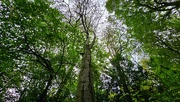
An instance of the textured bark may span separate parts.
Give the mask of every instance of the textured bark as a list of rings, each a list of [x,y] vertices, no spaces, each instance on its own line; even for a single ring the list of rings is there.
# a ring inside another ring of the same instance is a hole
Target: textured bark
[[[82,63],[81,70],[79,76],[79,80],[77,90],[77,95],[76,102],[94,102],[94,91],[92,77],[91,61],[91,49],[89,44],[88,44],[86,45],[85,45],[83,58],[82,59]]]

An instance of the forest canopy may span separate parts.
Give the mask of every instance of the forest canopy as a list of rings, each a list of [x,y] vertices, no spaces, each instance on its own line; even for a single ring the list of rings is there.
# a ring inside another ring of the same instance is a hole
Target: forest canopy
[[[180,1],[176,0],[171,1],[167,0],[102,0],[98,1],[90,0],[28,0],[1,0],[0,3],[0,101],[5,102],[180,102],[180,43]]]

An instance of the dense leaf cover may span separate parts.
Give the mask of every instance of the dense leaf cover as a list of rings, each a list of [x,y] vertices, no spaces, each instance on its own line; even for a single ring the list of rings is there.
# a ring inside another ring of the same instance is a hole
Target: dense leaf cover
[[[180,15],[179,11],[180,5],[179,1],[159,0],[108,0],[106,3],[107,10],[111,13],[106,24],[106,29],[101,32],[103,36],[99,38],[97,33],[93,27],[97,27],[96,23],[99,18],[94,14],[97,9],[96,5],[90,5],[90,1],[86,0],[80,3],[77,7],[79,11],[70,18],[59,10],[52,6],[53,2],[46,0],[1,0],[0,3],[0,101],[5,102],[72,102],[79,100],[83,102],[93,102],[84,98],[88,89],[85,88],[86,85],[92,89],[90,93],[93,98],[92,100],[96,102],[180,102],[180,68]],[[88,11],[88,7],[94,7],[96,8]]]
[[[179,5],[179,1],[177,0],[173,1],[163,0],[145,0],[147,1],[141,0],[108,0],[107,4],[106,5],[107,9],[111,12],[114,12],[117,17],[118,18],[124,22],[129,28],[128,27],[128,32],[131,33],[132,37],[137,39],[141,44],[145,52],[149,54],[150,58],[148,62],[148,65],[153,72],[159,80],[159,84],[161,88],[156,94],[152,94],[154,98],[155,97],[156,101],[171,101],[175,102],[179,101],[179,94],[180,88],[178,85],[180,84],[178,81],[180,77],[179,71],[180,63],[180,45],[180,38],[179,33],[180,35],[179,28],[180,30]]]

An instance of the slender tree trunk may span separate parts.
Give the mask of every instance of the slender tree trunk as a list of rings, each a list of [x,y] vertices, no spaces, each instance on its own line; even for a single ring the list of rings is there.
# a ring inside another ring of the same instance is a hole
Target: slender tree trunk
[[[123,89],[126,95],[126,98],[127,102],[133,102],[130,91],[126,83],[126,79],[125,76],[126,76],[124,72],[123,68],[122,68],[119,66],[117,66],[118,73],[120,77],[121,80],[122,81],[118,83],[121,84],[121,82],[122,82]]]
[[[77,90],[77,95],[76,102],[94,102],[94,91],[92,77],[91,61],[91,49],[89,44],[86,44],[84,50],[84,54],[82,59],[82,63],[81,70],[79,76],[79,78]]]
[[[51,85],[53,77],[51,74],[50,77],[46,86],[42,93],[40,95],[37,101],[38,102],[46,102],[47,94],[48,90]]]

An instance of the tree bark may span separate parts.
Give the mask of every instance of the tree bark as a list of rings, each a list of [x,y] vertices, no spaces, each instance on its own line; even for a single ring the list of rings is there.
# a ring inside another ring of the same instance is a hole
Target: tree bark
[[[79,76],[78,86],[77,89],[77,93],[76,102],[94,102],[94,91],[92,77],[91,59],[91,49],[90,44],[86,44],[84,48],[84,54],[82,60],[82,64]]]

